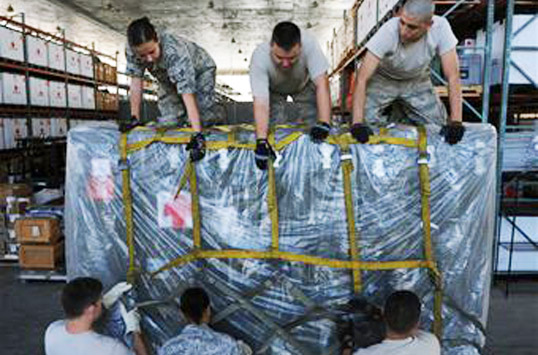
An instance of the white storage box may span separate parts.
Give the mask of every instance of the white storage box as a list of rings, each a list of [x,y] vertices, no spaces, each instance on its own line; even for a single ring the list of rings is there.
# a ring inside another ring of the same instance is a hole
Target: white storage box
[[[58,70],[65,71],[65,57],[64,48],[58,44],[52,43],[48,43],[48,64],[49,68]]]
[[[54,137],[62,137],[66,136],[67,132],[67,119],[63,118],[54,118],[52,119],[51,120],[51,136]]]
[[[377,0],[364,0],[361,4],[357,11],[357,26],[356,30],[357,32],[356,37],[357,45],[360,45],[366,37],[377,22]]]
[[[13,60],[20,61],[24,61],[23,41],[23,37],[22,33],[13,30],[5,27],[0,26],[0,57]]]
[[[28,56],[27,57],[30,64],[46,67],[48,63],[48,58],[47,45],[45,41],[39,38],[32,36],[26,36],[26,44]]]
[[[61,82],[51,81],[49,83],[49,90],[50,106],[55,107],[66,107],[67,105],[66,96],[66,92],[65,83]]]
[[[82,93],[81,86],[72,84],[68,84],[68,106],[71,108],[82,108]]]
[[[68,49],[66,51],[66,71],[71,74],[80,75],[80,64],[79,53],[76,52]]]
[[[93,60],[91,56],[86,54],[79,54],[80,64],[80,75],[90,78],[94,78],[94,73]]]
[[[4,133],[5,149],[16,148],[16,139],[25,138],[28,136],[27,132],[28,132],[26,123],[26,119],[14,119],[8,118],[10,119],[4,119]]]
[[[82,108],[94,110],[96,106],[95,103],[95,91],[94,87],[84,86],[82,86]]]
[[[398,0],[379,0],[378,3],[378,20],[381,20],[387,13],[393,9],[395,5],[400,1]]]
[[[30,101],[31,105],[36,106],[50,106],[49,99],[49,92],[48,81],[40,78],[30,77],[29,81],[30,85]]]
[[[43,118],[33,118],[31,119],[32,125],[32,133],[33,137],[35,137],[46,138],[51,136],[51,119]]]
[[[2,90],[3,102],[4,104],[23,105],[27,105],[26,81],[24,75],[8,73],[0,73],[2,84]]]

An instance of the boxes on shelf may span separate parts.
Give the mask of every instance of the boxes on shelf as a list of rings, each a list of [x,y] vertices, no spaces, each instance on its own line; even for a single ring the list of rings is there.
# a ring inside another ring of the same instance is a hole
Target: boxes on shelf
[[[82,92],[81,87],[80,85],[68,84],[68,106],[72,108],[82,108]]]
[[[460,76],[462,85],[478,85],[482,84],[482,56],[479,54],[464,54],[459,56],[460,70]]]
[[[61,71],[65,71],[65,55],[63,46],[53,43],[48,42],[48,67],[52,69],[60,70]]]
[[[98,110],[107,111],[118,111],[119,107],[118,95],[117,94],[113,94],[106,92],[97,92],[97,98],[96,105]]]
[[[80,75],[90,78],[94,78],[94,74],[93,61],[92,56],[85,54],[80,53],[82,54],[79,54],[80,64]]]
[[[67,119],[63,118],[52,118],[51,121],[51,136],[54,137],[65,137],[67,133]]]
[[[95,79],[100,82],[104,82],[105,80],[105,65],[107,64],[100,62],[96,62],[95,67]]]
[[[23,105],[27,105],[26,81],[24,75],[8,73],[0,73],[0,78],[2,85],[2,102],[6,104]]]
[[[40,78],[31,77],[29,78],[30,90],[30,101],[31,105],[36,106],[50,106],[49,97],[49,90],[48,81]]]
[[[7,206],[7,202],[6,197],[26,198],[30,198],[32,195],[32,189],[30,185],[24,184],[0,184],[0,206]]]
[[[28,63],[40,66],[46,67],[48,63],[48,59],[47,44],[44,40],[33,36],[27,36],[26,39],[27,57]]]
[[[34,118],[31,120],[32,124],[32,135],[35,137],[39,137],[43,138],[50,137],[51,135],[51,119],[39,118]]]
[[[71,74],[80,75],[80,64],[79,53],[69,49],[66,49],[66,71]]]
[[[378,0],[378,20],[381,20],[386,14],[392,10],[399,1],[400,0]]]
[[[37,244],[54,244],[61,238],[62,234],[60,226],[60,221],[56,218],[46,217],[32,218],[25,218],[19,218],[15,223],[15,229],[18,242],[22,244],[32,243]]]
[[[20,139],[28,137],[28,129],[26,119],[14,119],[10,118],[8,119],[4,119],[4,140],[5,148],[8,149],[15,148],[16,146],[17,139]],[[2,202],[0,198],[0,204]]]
[[[361,4],[357,10],[357,15],[356,37],[357,45],[360,45],[366,37],[377,22],[377,0],[364,0]]]
[[[95,95],[95,91],[94,87],[84,86],[82,86],[82,108],[94,110],[96,108]]]
[[[117,82],[117,73],[116,68],[110,65],[106,64],[105,64],[104,69],[105,71],[104,75],[105,73],[104,81],[108,83],[111,83],[116,84]]]
[[[354,16],[348,15],[344,11],[344,20],[342,24],[336,32],[336,36],[334,38],[334,50],[336,54],[335,65],[338,65],[353,49],[355,45],[354,40]]]
[[[58,267],[64,256],[64,242],[60,241],[59,243],[48,245],[42,245],[24,244],[20,245],[19,254],[19,263],[20,267],[30,269],[54,269]]]
[[[50,107],[67,107],[66,94],[65,82],[51,81],[49,83],[49,87]]]
[[[23,37],[22,33],[2,26],[0,26],[0,57],[13,60],[20,61],[24,61],[24,52]]]

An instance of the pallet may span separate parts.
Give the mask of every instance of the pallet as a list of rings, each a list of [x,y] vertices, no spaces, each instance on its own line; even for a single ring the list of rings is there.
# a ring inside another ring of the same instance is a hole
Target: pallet
[[[481,85],[472,85],[468,86],[463,86],[461,87],[462,91],[462,96],[465,98],[480,98],[482,95],[483,89]],[[441,97],[448,97],[448,88],[445,86],[437,86],[435,87],[437,94]]]
[[[67,282],[67,277],[64,269],[60,269],[56,270],[29,270],[21,269],[17,278],[22,281],[39,281],[62,282]]]

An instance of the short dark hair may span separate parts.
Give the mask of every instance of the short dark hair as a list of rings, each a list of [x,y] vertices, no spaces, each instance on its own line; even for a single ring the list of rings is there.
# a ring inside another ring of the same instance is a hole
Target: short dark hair
[[[297,25],[291,22],[286,21],[278,23],[275,27],[272,34],[271,43],[273,43],[285,50],[288,51],[296,44],[301,43],[301,35],[300,30]]]
[[[199,287],[193,287],[184,291],[181,297],[180,301],[181,305],[180,306],[181,310],[184,314],[186,316],[196,324],[200,324],[203,316],[204,311],[210,306],[210,300],[208,295],[205,290]]]
[[[89,306],[98,302],[101,298],[103,287],[102,283],[97,279],[89,277],[80,277],[74,279],[68,283],[67,283],[62,292],[61,299],[62,306],[67,318],[70,319],[76,318],[82,315],[85,309]]]
[[[421,310],[421,303],[417,295],[411,291],[405,290],[401,290],[393,293],[386,299],[384,310],[384,315],[386,323],[389,329],[399,334],[405,334],[412,330],[419,322]]]
[[[135,47],[153,40],[157,42],[157,34],[155,29],[153,25],[149,21],[148,17],[143,17],[133,21],[129,25],[127,31],[128,42],[131,47]]]

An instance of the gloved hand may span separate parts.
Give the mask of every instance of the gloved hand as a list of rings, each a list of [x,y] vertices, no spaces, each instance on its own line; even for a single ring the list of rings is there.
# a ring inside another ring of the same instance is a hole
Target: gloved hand
[[[204,158],[205,154],[205,139],[202,133],[200,132],[199,132],[194,135],[191,138],[190,142],[186,145],[186,150],[190,151],[190,158],[192,162],[196,162]]]
[[[463,126],[461,122],[455,121],[457,122],[450,122],[442,127],[441,132],[440,130],[440,135],[444,136],[446,142],[452,145],[456,144],[456,143],[460,142],[463,137],[465,131],[465,127]]]
[[[121,133],[125,133],[131,130],[140,125],[141,125],[140,121],[134,116],[132,116],[130,120],[124,121],[126,120],[120,120],[118,123],[118,128]]]
[[[267,170],[269,160],[273,160],[276,159],[276,155],[273,149],[268,142],[267,139],[258,139],[256,142],[255,156],[255,160],[257,167],[261,170]]]
[[[122,302],[119,304],[120,310],[120,312],[126,327],[126,334],[133,332],[141,333],[140,324],[140,315],[137,309],[136,308],[128,312]]]
[[[313,126],[310,132],[311,138],[314,143],[320,143],[325,140],[328,136],[329,135],[331,126],[328,123],[319,121],[315,126]]]
[[[132,289],[132,285],[126,282],[119,282],[103,295],[102,299],[102,303],[104,307],[108,309],[126,292]]]
[[[355,140],[356,139],[359,143],[367,143],[370,135],[374,135],[372,130],[368,125],[361,123],[357,123],[352,125],[350,130],[351,134]]]

